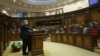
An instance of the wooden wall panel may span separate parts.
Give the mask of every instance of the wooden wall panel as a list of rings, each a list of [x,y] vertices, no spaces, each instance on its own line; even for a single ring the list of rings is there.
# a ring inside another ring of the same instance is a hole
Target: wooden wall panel
[[[29,34],[32,36],[31,43],[31,48],[32,46],[31,52],[32,50],[32,56],[41,55],[39,54],[44,54],[43,49],[43,38],[45,37],[44,34],[46,32],[42,31],[36,31],[36,32]]]
[[[82,24],[84,22],[85,18],[85,16],[83,15],[79,16],[77,16],[76,19],[76,23],[78,24]]]
[[[8,46],[9,41],[8,37],[9,39],[8,35],[8,32],[11,25],[9,25],[9,17],[8,17],[4,14],[0,13],[0,56],[2,56],[3,52],[5,51],[7,46]]]
[[[68,41],[70,45],[71,43],[73,46],[74,43],[74,39],[73,35],[68,35],[68,39],[70,41]]]
[[[2,31],[0,27],[0,56],[2,56],[2,46],[3,48],[2,43]]]
[[[84,16],[81,16],[77,17],[76,21],[78,21],[75,23],[82,24],[84,21]]]
[[[91,17],[93,21],[99,22],[100,20],[100,12],[95,12],[93,13],[92,13]]]
[[[82,40],[83,42],[82,37],[81,35],[76,35],[75,38],[76,41],[75,42],[76,45],[82,47],[83,45],[83,44]]]
[[[65,24],[67,27],[69,23],[68,19],[65,19]]]
[[[63,34],[62,37],[62,42],[64,43],[68,43],[68,36],[65,34]]]
[[[84,36],[83,40],[84,48],[91,50],[93,49],[93,45],[91,36]]]
[[[57,41],[57,42],[61,42],[62,40],[61,36],[62,35],[58,34],[56,35]]]
[[[7,49],[6,48],[6,38],[5,37],[6,33],[4,28],[3,37],[3,50]]]
[[[43,41],[42,37],[37,37],[35,40],[35,45],[36,43],[35,48],[38,49],[42,49],[43,47]]]
[[[20,41],[21,40],[20,35],[21,34],[12,34],[11,39],[11,41]]]
[[[54,34],[52,34],[51,41],[55,42],[56,40],[56,35]]]
[[[29,25],[32,29],[33,28],[33,24],[34,22],[31,18],[29,21]]]

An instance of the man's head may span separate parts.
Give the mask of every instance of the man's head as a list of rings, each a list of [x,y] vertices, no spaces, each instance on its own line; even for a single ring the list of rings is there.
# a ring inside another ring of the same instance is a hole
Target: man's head
[[[28,24],[28,20],[24,20],[23,24],[24,22],[24,24]]]

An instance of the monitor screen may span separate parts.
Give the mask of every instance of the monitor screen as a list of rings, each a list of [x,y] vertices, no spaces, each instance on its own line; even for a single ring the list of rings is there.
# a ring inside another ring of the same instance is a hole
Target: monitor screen
[[[91,5],[89,6],[94,5],[99,3],[99,0],[89,0],[89,5]]]
[[[27,17],[27,12],[17,12],[16,17]]]

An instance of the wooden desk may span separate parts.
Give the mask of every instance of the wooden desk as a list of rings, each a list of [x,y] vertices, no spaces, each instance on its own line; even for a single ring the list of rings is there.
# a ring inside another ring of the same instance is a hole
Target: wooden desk
[[[53,41],[51,42],[58,42],[68,44],[75,46],[76,46],[89,50],[93,51],[95,46],[97,46],[97,40],[96,42],[97,38],[98,37],[94,36],[87,34],[88,35],[82,34],[68,34],[66,33],[62,34],[58,33],[60,34],[53,33],[55,34],[52,34],[51,40]],[[57,36],[56,37],[56,35],[57,35]]]
[[[75,37],[75,45],[81,47],[83,47],[83,37],[85,37],[81,35],[83,34],[78,34],[74,35]]]

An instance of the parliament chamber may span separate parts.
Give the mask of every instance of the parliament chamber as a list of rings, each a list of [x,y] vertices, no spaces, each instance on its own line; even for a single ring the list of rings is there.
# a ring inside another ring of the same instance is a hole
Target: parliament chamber
[[[59,14],[55,15],[46,16],[34,17],[20,17],[22,18],[16,17],[11,17],[6,15],[2,13],[0,13],[0,56],[2,56],[3,53],[6,49],[11,41],[21,41],[20,34],[20,27],[22,23],[23,20],[28,20],[29,22],[29,26],[34,29],[36,29],[41,32],[33,32],[29,34],[32,36],[33,36],[32,39],[33,40],[32,43],[32,55],[34,56],[35,54],[39,54],[43,53],[43,41],[45,41],[46,37],[47,39],[50,34],[51,36],[51,42],[56,42],[58,43],[71,45],[81,48],[91,51],[94,51],[94,48],[98,46],[98,43],[97,43],[100,38],[100,4],[95,6],[85,8],[83,9],[78,10],[66,13]]]

